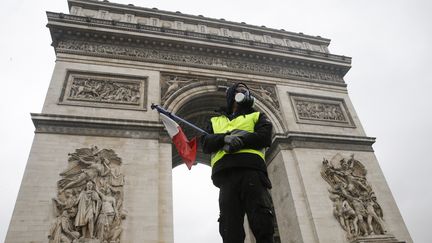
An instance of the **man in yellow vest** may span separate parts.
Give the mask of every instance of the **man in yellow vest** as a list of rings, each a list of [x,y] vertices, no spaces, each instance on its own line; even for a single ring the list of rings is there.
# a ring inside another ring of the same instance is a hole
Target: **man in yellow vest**
[[[211,153],[212,178],[214,185],[220,189],[219,202],[220,211],[219,230],[224,243],[244,243],[245,233],[243,226],[245,213],[247,215],[248,221],[257,243],[273,243],[274,225],[274,216],[269,191],[271,184],[268,178],[264,154],[264,148],[271,146],[272,125],[265,115],[252,109],[254,99],[245,83],[236,83],[226,90],[227,107],[220,110],[220,115],[212,118],[207,129],[208,135],[201,136],[201,141],[204,153]]]

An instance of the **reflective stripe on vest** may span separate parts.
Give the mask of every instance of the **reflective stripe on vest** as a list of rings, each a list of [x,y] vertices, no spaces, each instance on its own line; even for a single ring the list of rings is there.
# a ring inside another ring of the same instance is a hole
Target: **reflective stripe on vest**
[[[245,115],[241,115],[232,120],[230,120],[224,115],[216,117],[211,118],[211,122],[214,134],[224,134],[231,131],[235,129],[242,130],[253,133],[255,125],[259,118],[259,112],[255,112],[250,114]],[[223,157],[223,156],[228,153],[222,150],[219,151],[211,155],[211,167],[213,167],[215,163]],[[258,154],[264,161],[264,152],[259,150],[251,149],[242,149],[233,153],[249,153]]]

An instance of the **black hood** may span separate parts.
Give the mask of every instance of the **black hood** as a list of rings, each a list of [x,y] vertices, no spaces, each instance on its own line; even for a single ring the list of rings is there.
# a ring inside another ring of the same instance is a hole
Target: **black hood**
[[[254,111],[256,110],[249,106],[238,106],[238,110],[237,110],[236,114],[233,114],[233,107],[235,100],[236,90],[239,85],[245,85],[242,83],[235,83],[227,89],[226,94],[226,107],[222,107],[215,112],[220,113],[225,115],[228,117],[233,118],[238,116],[239,115],[250,114],[248,113],[256,112]]]
[[[235,83],[227,89],[226,94],[227,113],[229,114],[233,113],[232,112],[233,105],[235,101],[235,97],[237,86],[238,88],[239,83]]]

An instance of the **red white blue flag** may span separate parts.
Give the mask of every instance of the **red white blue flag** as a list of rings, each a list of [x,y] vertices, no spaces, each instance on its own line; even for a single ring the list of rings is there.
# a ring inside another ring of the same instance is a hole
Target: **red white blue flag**
[[[183,159],[189,170],[190,170],[196,159],[197,149],[197,140],[195,136],[191,141],[189,141],[181,128],[176,122],[167,116],[159,112],[162,121],[177,150],[179,155]]]

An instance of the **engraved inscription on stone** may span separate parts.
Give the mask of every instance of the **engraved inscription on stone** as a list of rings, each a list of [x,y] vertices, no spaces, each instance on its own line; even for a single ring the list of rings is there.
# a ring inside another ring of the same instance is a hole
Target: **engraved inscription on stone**
[[[366,179],[367,171],[365,167],[361,162],[354,158],[354,153],[347,159],[337,153],[329,162],[325,157],[322,163],[321,176],[331,187],[329,190],[330,198],[333,202],[333,214],[336,219],[342,228],[347,234],[347,239],[352,240],[373,235],[383,235],[387,233],[383,216],[383,211],[372,188]]]
[[[121,165],[122,161],[112,149],[102,149],[95,146],[89,148],[81,148],[68,155],[68,167],[60,174],[61,178],[57,183],[58,189],[56,197],[52,199],[53,207],[56,218],[52,224],[48,234],[49,243],[72,242],[111,242],[116,243],[120,242],[120,236],[122,232],[122,221],[126,218],[126,214],[123,210],[124,176],[121,171]]]
[[[106,74],[83,73],[75,72],[69,72],[65,84],[65,90],[61,98],[61,104],[65,104],[102,107],[119,108],[144,109],[146,102],[146,78],[140,78],[124,76],[113,76]]]
[[[343,99],[339,99],[331,98],[310,96],[306,95],[294,94],[290,94],[291,101],[297,118],[298,123],[305,123],[325,125],[349,126],[353,126],[352,120],[348,112],[345,104]]]

